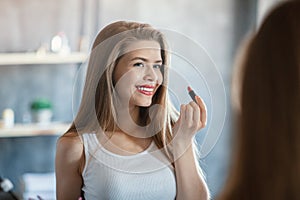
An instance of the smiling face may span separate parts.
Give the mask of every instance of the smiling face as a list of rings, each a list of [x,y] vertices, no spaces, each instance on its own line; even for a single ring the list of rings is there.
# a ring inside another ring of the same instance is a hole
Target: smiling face
[[[115,87],[116,92],[122,103],[128,103],[131,108],[136,106],[147,107],[151,105],[153,96],[163,81],[163,76],[161,71],[162,65],[162,60],[160,46],[158,42],[154,41],[148,41],[137,41],[133,43],[127,47],[127,53],[123,55],[120,59],[118,63],[115,67],[113,75],[113,80]]]

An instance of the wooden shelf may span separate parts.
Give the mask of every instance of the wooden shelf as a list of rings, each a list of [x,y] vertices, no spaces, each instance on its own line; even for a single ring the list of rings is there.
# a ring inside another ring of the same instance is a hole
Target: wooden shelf
[[[78,63],[82,63],[88,60],[88,53],[77,52],[73,52],[69,54],[62,54],[64,55],[52,53],[41,54],[33,53],[0,53],[0,65],[24,65],[45,64],[63,64]]]
[[[59,136],[66,132],[67,130],[70,126],[70,124],[60,123],[51,123],[47,125],[37,124],[17,124],[13,127],[11,128],[0,128],[0,138],[15,137],[23,137],[32,136],[51,135],[55,135]]]
[[[71,52],[73,53],[61,55],[63,54],[48,53],[44,54],[30,53],[0,53],[0,66],[21,65],[25,65],[48,64],[63,64],[82,63],[87,61],[88,57],[88,53],[76,52]],[[49,125],[33,124],[17,124],[11,128],[6,128],[0,127],[0,138],[13,137],[39,136],[42,135],[62,135],[70,126],[70,124],[58,123],[50,123]]]

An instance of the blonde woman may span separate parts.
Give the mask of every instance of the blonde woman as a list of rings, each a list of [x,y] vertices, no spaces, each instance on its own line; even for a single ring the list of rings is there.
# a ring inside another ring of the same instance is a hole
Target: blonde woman
[[[85,200],[102,199],[165,199],[209,199],[209,193],[196,157],[193,141],[196,132],[206,125],[206,111],[205,106],[200,97],[196,96],[196,103],[192,100],[189,104],[181,105],[180,114],[174,109],[168,99],[167,91],[169,54],[163,34],[149,25],[132,22],[119,21],[106,26],[97,36],[93,45],[86,77],[82,100],[77,114],[70,129],[58,140],[56,160],[57,200],[78,199],[81,195]]]

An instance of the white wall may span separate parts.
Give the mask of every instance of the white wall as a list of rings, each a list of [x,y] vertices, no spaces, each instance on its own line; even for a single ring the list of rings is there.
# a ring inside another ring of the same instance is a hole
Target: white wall
[[[222,72],[222,73],[226,73],[225,67],[230,62],[228,59],[231,52],[227,50],[231,47],[232,43],[233,19],[233,0],[222,0],[224,1],[212,0],[208,1],[202,0],[189,0],[185,1],[179,0],[150,0],[132,0],[128,1],[120,0],[102,0],[100,5],[99,18],[101,28],[105,25],[116,20],[129,20],[146,22],[156,27],[174,30],[184,34],[201,44],[207,49]]]

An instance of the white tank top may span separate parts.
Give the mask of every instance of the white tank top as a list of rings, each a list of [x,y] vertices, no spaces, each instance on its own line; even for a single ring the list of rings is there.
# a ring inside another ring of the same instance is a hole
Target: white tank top
[[[135,155],[125,156],[118,155],[111,152],[102,147],[95,133],[90,133],[82,135],[86,162],[82,175],[84,184],[82,189],[86,200],[174,200],[176,197],[176,181],[173,168],[169,163],[165,155],[161,152],[158,149],[154,142],[144,151]]]

